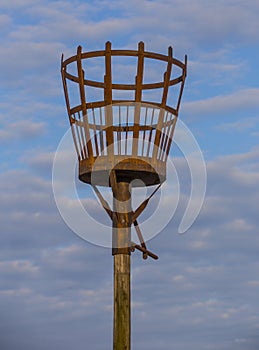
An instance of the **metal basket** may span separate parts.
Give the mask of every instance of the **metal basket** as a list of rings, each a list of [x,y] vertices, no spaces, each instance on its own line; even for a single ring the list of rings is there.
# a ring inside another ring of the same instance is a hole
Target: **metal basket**
[[[79,179],[86,183],[103,186],[111,186],[109,176],[111,169],[115,171],[117,182],[130,182],[135,186],[148,186],[160,184],[166,180],[166,162],[170,149],[177,119],[186,76],[187,56],[183,63],[173,57],[172,48],[168,48],[168,55],[145,51],[143,42],[138,43],[138,50],[111,50],[111,43],[107,41],[105,50],[90,52],[82,52],[82,47],[78,47],[76,55],[64,60],[62,54],[61,70],[66,104],[79,163]],[[126,59],[134,57],[136,61],[136,73],[133,77],[133,83],[120,83],[114,82],[112,72],[116,72],[117,67],[123,68],[122,64],[118,65],[118,59]],[[145,77],[145,67],[147,63],[154,66],[153,72],[157,74],[156,67],[157,61],[165,65],[161,80],[154,82],[146,82]],[[87,71],[91,72],[90,67],[93,59],[99,62],[102,57],[104,76],[102,81],[87,79]],[[179,88],[172,98],[175,104],[168,100],[170,96],[170,88]],[[178,72],[177,76],[172,75],[174,70]],[[96,96],[101,90],[101,99]],[[115,98],[119,91],[121,94],[119,98]],[[79,96],[80,100],[76,101],[75,96]],[[93,96],[92,101],[89,96]]]

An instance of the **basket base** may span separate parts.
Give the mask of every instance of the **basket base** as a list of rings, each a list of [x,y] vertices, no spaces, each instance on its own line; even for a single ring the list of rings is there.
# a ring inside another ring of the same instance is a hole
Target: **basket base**
[[[143,187],[157,185],[164,182],[166,179],[166,166],[165,162],[157,161],[151,165],[151,158],[128,158],[120,160],[115,157],[116,162],[112,161],[109,161],[108,157],[99,157],[92,162],[88,159],[82,160],[79,163],[79,178],[82,182],[98,186],[112,187],[111,186],[109,178],[111,170],[115,171],[117,182],[124,182],[131,183],[133,187]],[[117,164],[113,166],[114,162]]]

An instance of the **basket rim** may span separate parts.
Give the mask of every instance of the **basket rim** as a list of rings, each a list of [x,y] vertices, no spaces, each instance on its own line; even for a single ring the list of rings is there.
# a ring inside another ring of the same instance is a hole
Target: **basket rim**
[[[168,86],[175,85],[185,80],[186,75],[187,59],[187,55],[185,55],[185,60],[182,62],[172,56],[172,48],[170,45],[168,48],[168,55],[147,51],[144,50],[144,42],[139,42],[139,48],[142,47],[143,49],[141,52],[142,57],[152,59],[158,61],[168,62],[167,63],[172,66],[174,65],[182,69],[182,74],[168,81]],[[108,41],[106,44],[106,50],[91,51],[87,52],[82,52],[82,47],[78,45],[78,53],[80,50],[80,61],[85,60],[91,58],[102,57],[106,57],[108,52],[110,57],[114,56],[129,57],[139,57],[140,53],[140,50],[129,50],[125,49],[115,50],[111,49],[107,50],[107,48],[111,47],[111,43]],[[78,54],[70,57],[64,60],[64,56],[62,53],[61,62],[61,71],[64,77],[69,80],[80,84],[80,78],[77,76],[67,72],[67,68],[70,64],[78,61]],[[135,84],[123,84],[115,83],[111,82],[111,86],[112,90],[137,90],[137,80]],[[159,89],[164,88],[164,81],[160,81],[153,83],[141,83],[141,90]],[[84,85],[92,87],[105,89],[105,82],[87,79],[83,79]]]

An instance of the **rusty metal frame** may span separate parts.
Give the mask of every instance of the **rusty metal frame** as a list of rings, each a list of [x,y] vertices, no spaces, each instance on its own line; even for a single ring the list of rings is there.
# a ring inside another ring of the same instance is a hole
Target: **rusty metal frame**
[[[93,165],[97,157],[103,158],[103,168],[106,168],[107,160],[112,167],[115,157],[120,158],[122,149],[120,142],[123,135],[126,140],[126,148],[129,133],[133,134],[132,152],[130,156],[136,160],[134,164],[135,168],[146,172],[146,185],[158,184],[166,179],[166,161],[169,153],[178,116],[187,70],[187,58],[182,62],[173,57],[173,49],[169,46],[167,55],[146,51],[143,42],[139,42],[137,50],[113,50],[109,40],[105,46],[105,50],[87,52],[83,52],[80,45],[77,50],[77,54],[65,60],[63,54],[61,61],[61,72],[66,104],[80,167],[80,179],[85,182],[90,183],[90,175],[93,170]],[[120,84],[112,82],[112,60],[114,56],[129,57],[137,57],[135,84]],[[82,61],[97,57],[104,57],[105,71],[103,81],[90,80],[86,78],[82,66]],[[163,81],[151,83],[144,83],[144,68],[146,59],[167,63]],[[127,118],[127,124],[113,125],[113,109],[117,104],[129,107],[134,106],[134,124],[130,125]],[[78,84],[81,104],[71,106],[67,82],[69,81]],[[88,103],[85,88],[92,87],[103,90],[103,99]],[[159,116],[150,124],[140,122],[141,109],[146,108],[146,112],[153,107],[152,121],[155,109],[159,111]],[[160,102],[149,101],[143,100],[143,91],[162,89],[162,97]],[[172,107],[168,101],[169,87],[180,84],[179,94],[177,100],[176,107]],[[136,91],[133,99],[114,99],[112,93],[117,90],[126,91]],[[90,121],[88,116],[91,112],[95,115],[98,111],[103,112],[104,116],[104,126]],[[143,167],[145,162],[161,169],[158,179],[152,173],[148,180],[149,167]],[[115,134],[119,141],[119,154],[115,154],[113,147]],[[174,65],[181,70],[181,74],[175,78],[171,77]],[[72,63],[77,65],[77,75],[70,74],[69,68]],[[144,142],[148,143],[147,151],[144,155]],[[127,163],[124,162],[122,172],[127,171]],[[104,158],[102,151],[107,148],[108,153]],[[133,171],[132,164],[128,167],[128,171]],[[139,144],[141,143],[142,151],[139,155]]]

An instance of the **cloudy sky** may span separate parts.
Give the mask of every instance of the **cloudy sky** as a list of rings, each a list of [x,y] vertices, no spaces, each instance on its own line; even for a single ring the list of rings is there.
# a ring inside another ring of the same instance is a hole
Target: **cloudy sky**
[[[86,242],[73,233],[62,220],[54,200],[51,178],[53,157],[60,141],[68,128],[68,124],[60,78],[60,59],[62,52],[67,57],[74,54],[79,43],[85,51],[103,49],[105,42],[110,39],[114,48],[137,48],[138,41],[143,40],[148,51],[166,53],[169,45],[174,46],[174,55],[181,60],[188,54],[188,75],[180,115],[197,140],[205,158],[208,178],[206,197],[200,215],[190,229],[183,236],[177,233],[187,202],[190,180],[184,159],[176,149],[175,164],[179,179],[181,195],[175,214],[161,233],[148,242],[150,249],[159,255],[159,261],[144,261],[137,252],[132,255],[132,349],[219,350],[258,350],[259,344],[259,238],[258,234],[259,130],[259,72],[258,67],[259,41],[258,0],[152,0],[96,0],[90,1],[0,0],[0,89],[1,196],[0,275],[0,348],[4,350],[87,349],[105,350],[112,348],[112,259],[110,250]],[[95,198],[85,186],[77,185],[81,195],[99,220],[106,220]],[[161,202],[170,207],[173,196],[163,202],[163,192]],[[174,185],[169,173],[168,183]],[[96,230],[94,224],[86,229]]]

